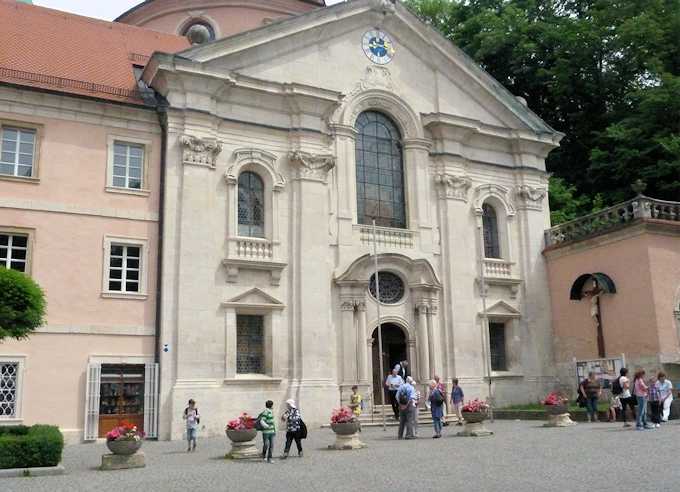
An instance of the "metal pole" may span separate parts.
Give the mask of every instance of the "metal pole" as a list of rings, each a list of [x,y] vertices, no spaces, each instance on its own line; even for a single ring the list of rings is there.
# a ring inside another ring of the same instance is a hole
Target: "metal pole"
[[[378,265],[377,242],[376,224],[375,219],[372,220],[374,255],[374,261],[375,271],[374,275],[375,281],[375,289],[377,305],[378,331],[378,344],[379,354],[380,376],[379,380],[380,384],[381,405],[382,411],[382,419],[383,431],[386,431],[385,400],[383,376],[384,378],[383,349],[382,338],[380,300],[379,276]]]
[[[478,223],[480,247],[481,251],[479,255],[480,281],[480,293],[482,301],[482,353],[484,358],[484,362],[488,385],[488,395],[489,413],[490,421],[494,422],[493,408],[492,403],[493,399],[492,392],[491,365],[491,359],[489,333],[489,327],[486,300],[486,284],[484,266],[484,260],[485,256],[483,230],[483,219]]]

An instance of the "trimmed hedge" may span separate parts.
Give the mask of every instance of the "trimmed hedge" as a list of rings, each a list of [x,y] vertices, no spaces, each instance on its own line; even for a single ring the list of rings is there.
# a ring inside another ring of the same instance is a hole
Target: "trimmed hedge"
[[[41,425],[34,425],[30,427],[24,426],[0,426],[0,469],[43,467],[57,466],[61,461],[64,444],[63,436],[57,426]]]

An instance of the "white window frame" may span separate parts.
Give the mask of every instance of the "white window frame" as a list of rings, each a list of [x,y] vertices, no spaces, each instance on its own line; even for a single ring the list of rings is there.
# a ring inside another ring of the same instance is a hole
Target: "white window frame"
[[[103,247],[103,267],[102,290],[102,297],[109,298],[134,299],[147,299],[148,272],[149,258],[148,240],[143,238],[120,237],[114,236],[105,236]],[[116,245],[140,247],[139,292],[113,291],[109,290],[109,283],[111,248],[112,245]]]
[[[0,234],[7,235],[20,235],[27,236],[27,250],[25,264],[25,270],[23,273],[31,277],[32,267],[32,262],[33,242],[34,230],[32,229],[21,228],[11,227],[6,227],[0,226]],[[5,264],[0,264],[0,267],[5,267]]]
[[[150,194],[149,183],[149,165],[150,161],[152,144],[151,140],[119,135],[109,135],[107,139],[107,169],[106,192],[128,194],[142,196],[147,196]],[[144,151],[144,155],[142,160],[141,185],[140,189],[117,186],[113,185],[114,159],[114,147],[115,143],[135,145],[143,146]]]
[[[22,405],[23,395],[24,377],[26,362],[26,355],[0,355],[0,364],[7,363],[18,363],[15,404],[15,415],[11,417],[4,416],[0,416],[0,425],[5,424],[23,423]]]
[[[0,153],[2,149],[2,139],[5,128],[34,132],[33,155],[32,154],[31,176],[20,176],[0,173],[0,179],[6,180],[27,182],[32,183],[39,183],[38,175],[39,167],[40,146],[43,129],[42,125],[32,123],[10,120],[0,119]],[[15,161],[15,173],[18,166]],[[20,150],[17,147],[17,155]]]

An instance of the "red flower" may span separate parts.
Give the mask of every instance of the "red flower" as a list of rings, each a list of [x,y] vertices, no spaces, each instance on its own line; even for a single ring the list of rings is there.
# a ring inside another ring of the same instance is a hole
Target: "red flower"
[[[486,401],[482,401],[478,399],[473,399],[475,400],[470,401],[463,406],[462,409],[463,412],[480,413],[488,411],[489,406]]]
[[[331,423],[333,424],[354,422],[357,419],[351,408],[344,405],[343,407],[333,410],[331,417]]]

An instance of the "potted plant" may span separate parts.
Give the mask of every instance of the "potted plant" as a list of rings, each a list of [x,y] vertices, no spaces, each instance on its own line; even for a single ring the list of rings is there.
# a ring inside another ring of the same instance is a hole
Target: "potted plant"
[[[358,433],[361,427],[358,419],[351,408],[346,406],[333,410],[331,417],[331,428],[336,436],[335,444],[329,445],[329,449],[344,450],[360,449],[367,446],[359,439]]]
[[[238,417],[228,422],[225,430],[227,436],[232,442],[237,443],[249,442],[257,436],[257,431],[255,428],[255,418],[244,412]]]
[[[140,448],[145,434],[134,425],[124,420],[116,427],[107,433],[106,438],[106,443],[109,450],[116,455],[131,455],[137,452]]]
[[[489,406],[487,402],[475,399],[465,404],[462,408],[462,414],[463,418],[466,423],[480,423],[487,419]]]
[[[566,427],[575,424],[570,418],[568,407],[568,398],[558,392],[550,392],[540,403],[544,405],[548,418],[548,422],[544,425],[547,427]]]

